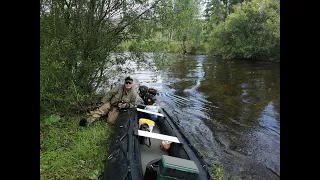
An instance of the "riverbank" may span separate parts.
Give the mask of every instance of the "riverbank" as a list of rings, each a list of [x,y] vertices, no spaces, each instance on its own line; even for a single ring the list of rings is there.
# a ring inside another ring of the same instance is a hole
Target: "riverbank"
[[[102,173],[105,162],[105,157],[107,157],[108,149],[113,130],[113,128],[104,122],[100,121],[96,122],[92,126],[83,128],[78,125],[79,117],[75,117],[59,118],[58,116],[54,116],[50,119],[48,117],[46,121],[40,123],[40,180],[51,179],[98,179]]]
[[[71,117],[61,118],[55,115],[40,123],[40,180],[53,179],[101,179],[106,159],[108,155],[108,149],[112,134],[114,129],[103,121],[98,121],[89,127],[81,127],[77,124],[80,117],[75,116]],[[229,175],[224,171],[222,166],[220,166],[215,169],[210,168],[210,172],[216,180],[221,180],[229,177]]]

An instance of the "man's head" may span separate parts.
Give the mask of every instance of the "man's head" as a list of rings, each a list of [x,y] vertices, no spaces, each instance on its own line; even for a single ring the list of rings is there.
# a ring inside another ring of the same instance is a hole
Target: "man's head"
[[[129,76],[125,78],[125,88],[130,89],[132,88],[133,84],[133,78]]]

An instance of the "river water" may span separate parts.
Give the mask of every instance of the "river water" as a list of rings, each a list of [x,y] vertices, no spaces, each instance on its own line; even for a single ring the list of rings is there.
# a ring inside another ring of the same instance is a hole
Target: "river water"
[[[159,93],[158,102],[179,124],[182,130],[202,156],[210,168],[222,164],[230,179],[237,177],[244,179],[280,179],[280,64],[275,64],[237,60],[223,60],[209,56],[197,55],[170,59],[170,63],[165,64],[165,68],[158,68],[156,64],[149,66],[131,65],[133,75],[137,83],[158,89]]]

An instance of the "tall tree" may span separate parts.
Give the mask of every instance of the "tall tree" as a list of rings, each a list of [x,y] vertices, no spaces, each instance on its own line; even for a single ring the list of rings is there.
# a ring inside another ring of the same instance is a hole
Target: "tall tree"
[[[192,36],[194,32],[199,30],[199,26],[194,25],[198,23],[199,9],[199,5],[200,1],[196,0],[162,0],[158,3],[157,7],[153,13],[153,16],[149,19],[142,19],[145,20],[142,24],[145,26],[145,32],[151,32],[147,35],[153,34],[153,37],[148,36],[154,39],[156,38],[160,40],[175,41],[181,41],[181,49],[183,54],[186,54],[188,50],[187,41],[193,40]]]
[[[40,109],[69,111],[71,107],[74,109],[79,109],[84,101],[104,82],[105,72],[107,65],[111,60],[107,57],[111,52],[115,50],[119,43],[129,38],[130,34],[135,31],[134,25],[137,20],[144,16],[149,16],[160,0],[152,1],[128,0],[40,0],[40,85]]]

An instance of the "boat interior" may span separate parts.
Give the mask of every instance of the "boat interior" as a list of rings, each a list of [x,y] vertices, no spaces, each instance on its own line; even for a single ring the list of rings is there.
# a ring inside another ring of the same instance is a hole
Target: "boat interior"
[[[177,130],[169,123],[165,117],[159,116],[152,121],[149,113],[139,111],[138,114],[138,121],[145,120],[149,121],[154,122],[154,126],[148,128],[143,128],[142,123],[137,123],[136,126],[138,130],[140,151],[141,153],[141,164],[143,172],[144,179],[149,179],[146,176],[146,172],[148,168],[153,167],[153,168],[157,166],[162,156],[165,155],[190,160],[189,156],[176,136]],[[170,144],[169,147],[167,145],[167,150],[162,144],[169,141]],[[150,131],[151,128],[151,134],[146,135],[140,131]]]
[[[166,118],[163,114],[163,110],[159,107],[157,107],[156,100],[157,91],[153,88],[149,88],[146,86],[139,86],[139,95],[145,104],[138,105],[137,112],[137,119],[136,126],[137,132],[134,134],[138,135],[142,171],[144,180],[151,179],[158,179],[161,175],[165,180],[168,176],[180,179],[198,179],[193,177],[194,173],[186,173],[188,172],[195,171],[197,175],[199,171],[194,161],[196,157],[191,152],[190,148],[175,125],[171,120]],[[180,171],[182,167],[184,170]],[[185,170],[185,173],[181,172]],[[199,165],[198,160],[197,163]]]

